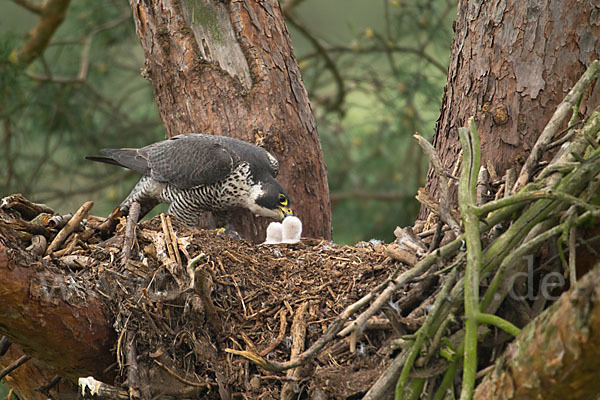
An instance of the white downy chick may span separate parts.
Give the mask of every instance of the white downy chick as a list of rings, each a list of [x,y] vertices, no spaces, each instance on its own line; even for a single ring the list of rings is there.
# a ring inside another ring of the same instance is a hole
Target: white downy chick
[[[271,222],[268,226],[266,230],[266,241],[262,244],[274,244],[281,243],[282,239],[283,230],[282,223],[278,222]]]
[[[288,216],[283,220],[282,224],[283,232],[282,243],[298,243],[300,240],[302,232],[302,225],[301,221],[298,217],[292,216]]]

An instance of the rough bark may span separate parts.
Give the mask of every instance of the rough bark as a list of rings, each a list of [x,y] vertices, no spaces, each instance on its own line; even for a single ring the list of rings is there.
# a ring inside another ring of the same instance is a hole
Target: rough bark
[[[168,137],[183,133],[199,132],[236,137],[263,146],[274,154],[280,162],[279,180],[289,192],[295,213],[303,220],[304,236],[331,238],[330,203],[325,165],[312,111],[302,81],[279,3],[274,0],[259,2],[246,0],[226,2],[214,0],[165,0],[148,2],[137,0],[130,0],[138,34],[146,57],[145,76],[152,82],[155,97]],[[263,240],[266,221],[257,221],[245,212],[236,214],[234,225],[247,237],[256,240]]]
[[[507,349],[496,365],[495,370],[488,374],[477,388],[475,395],[476,399],[558,399],[596,399],[600,390],[600,382],[598,375],[600,364],[600,267],[596,267],[581,280],[575,288],[566,293],[550,308],[530,323]]]
[[[481,144],[482,166],[490,161],[500,175],[508,168],[520,165],[526,158],[539,135],[558,105],[589,64],[600,55],[600,8],[594,0],[583,0],[510,2],[503,0],[484,2],[473,0],[461,0],[459,4],[447,84],[433,143],[447,169],[451,171],[459,158],[460,146],[457,131],[458,127],[465,126],[468,118],[473,115],[477,121]],[[438,181],[431,167],[428,173],[426,189],[438,198]],[[597,104],[600,97],[600,85],[596,84],[588,98],[589,103]],[[427,218],[427,210],[422,206],[420,218]],[[585,100],[579,112],[587,112]]]
[[[101,301],[78,287],[76,282],[67,280],[61,275],[56,275],[42,266],[39,260],[21,250],[14,243],[15,239],[7,232],[0,230],[0,304],[0,334],[8,337],[30,356],[43,365],[51,366],[55,373],[75,381],[80,376],[88,374],[98,377],[105,377],[104,369],[114,361],[111,348],[116,339],[112,326],[104,314]],[[35,387],[47,382],[36,381]]]

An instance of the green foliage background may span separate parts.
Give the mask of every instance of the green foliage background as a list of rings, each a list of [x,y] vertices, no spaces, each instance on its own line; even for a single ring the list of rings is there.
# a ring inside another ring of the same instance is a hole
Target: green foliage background
[[[427,163],[411,136],[416,132],[431,137],[439,113],[452,35],[451,25],[456,13],[456,0],[327,0],[284,1],[289,30],[316,118],[328,169],[333,211],[334,240],[341,244],[374,238],[391,241],[395,225],[410,225],[419,210],[414,194],[424,182]],[[152,95],[151,84],[142,78],[143,56],[134,28],[127,2],[120,0],[99,1],[80,0],[72,2],[66,17],[42,57],[25,69],[9,62],[11,53],[23,43],[26,31],[35,25],[37,17],[10,1],[3,1],[0,10],[0,196],[20,192],[35,201],[44,202],[60,212],[72,212],[86,200],[95,200],[94,215],[106,215],[124,198],[138,179],[136,175],[113,167],[87,162],[82,158],[104,147],[138,147],[164,138],[164,132]],[[83,58],[87,67],[86,79],[77,79]],[[88,57],[84,56],[87,42],[91,43]]]

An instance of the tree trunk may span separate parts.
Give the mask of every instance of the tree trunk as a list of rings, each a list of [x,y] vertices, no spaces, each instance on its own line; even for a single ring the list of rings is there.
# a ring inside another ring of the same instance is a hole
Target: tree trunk
[[[130,0],[137,29],[146,58],[145,76],[152,82],[155,97],[168,137],[184,133],[196,132],[230,136],[263,146],[277,157],[280,163],[279,180],[289,192],[295,214],[304,222],[304,236],[331,238],[330,204],[325,164],[312,112],[297,64],[279,3],[274,0],[259,2],[245,0],[226,2],[211,0],[180,1],[174,0],[151,1]],[[255,241],[263,240],[266,221],[257,221],[246,211],[235,216],[234,224],[245,236]]]
[[[474,115],[479,129],[483,167],[489,161],[500,176],[510,167],[515,167],[517,172],[558,105],[589,64],[600,55],[600,9],[596,1],[586,0],[508,2],[504,0],[485,2],[470,0],[461,0],[459,4],[447,84],[433,143],[445,167],[451,172],[459,158],[460,148],[457,129],[465,125],[468,118]],[[426,190],[439,198],[437,177],[430,167],[427,178]],[[596,105],[600,99],[600,85],[596,84],[587,100]],[[421,207],[420,219],[426,219],[428,212],[426,207]],[[579,110],[583,115],[588,111],[584,102]],[[456,191],[452,203],[456,205]]]

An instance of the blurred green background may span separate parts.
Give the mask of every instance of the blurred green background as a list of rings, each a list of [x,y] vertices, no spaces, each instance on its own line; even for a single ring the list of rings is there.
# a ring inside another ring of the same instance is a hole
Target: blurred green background
[[[424,184],[428,164],[412,137],[416,131],[428,138],[433,134],[445,85],[456,0],[301,0],[282,2],[295,51],[313,107],[327,165],[332,202],[334,242],[349,243],[376,238],[390,242],[396,225],[411,225],[418,213],[418,204],[414,198],[417,188]],[[152,95],[151,84],[140,76],[143,56],[126,0],[73,0],[66,17],[42,56],[25,69],[9,62],[11,53],[23,43],[26,32],[36,24],[38,17],[11,0],[2,0],[0,10],[0,196],[20,192],[33,201],[43,202],[63,213],[75,211],[84,201],[95,200],[94,215],[106,215],[126,196],[139,177],[134,173],[85,161],[83,156],[96,154],[102,147],[139,147],[164,138],[164,132]],[[77,79],[82,65],[88,67],[84,79]]]

